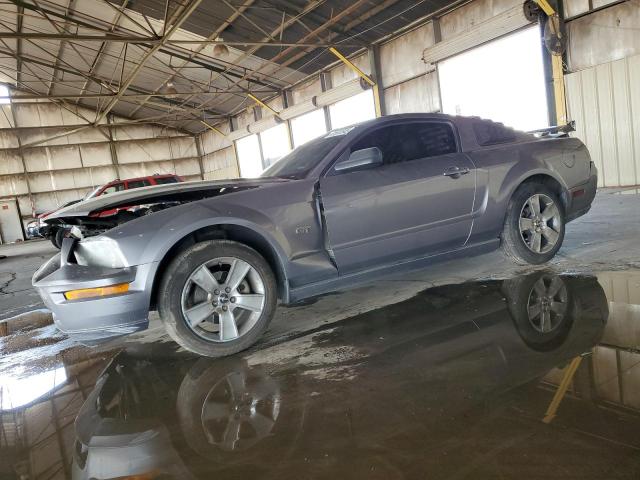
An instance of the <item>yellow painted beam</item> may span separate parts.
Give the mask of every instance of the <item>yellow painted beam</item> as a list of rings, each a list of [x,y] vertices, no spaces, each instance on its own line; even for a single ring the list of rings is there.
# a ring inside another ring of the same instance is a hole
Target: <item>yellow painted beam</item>
[[[374,87],[376,84],[372,79],[355,65],[343,55],[339,51],[333,47],[330,47],[329,50],[332,53],[338,58],[361,78],[371,86]]]
[[[556,416],[556,414],[561,402],[564,397],[573,378],[583,358],[579,356],[574,358],[566,369],[562,380],[542,420],[544,423],[549,424]]]
[[[536,2],[541,8],[547,16],[551,16],[556,14],[556,12],[553,8],[548,2],[547,0],[535,0]]]
[[[374,84],[372,88],[373,92],[374,100],[374,105],[376,117],[381,117],[382,115],[381,101],[379,92],[379,88],[377,84]]]
[[[552,71],[553,77],[554,97],[556,113],[556,120],[558,126],[564,125],[568,123],[566,104],[566,100],[564,78],[563,60],[561,55],[552,55]]]
[[[566,101],[564,81],[564,69],[561,55],[552,55],[552,70],[554,93],[554,99],[556,114],[556,125],[560,126],[568,123],[568,118],[566,106]],[[548,17],[558,17],[558,14],[553,7],[549,4],[548,0],[534,0]],[[547,21],[552,21],[551,18]]]
[[[267,109],[273,113],[274,115],[279,116],[279,113],[268,105],[252,94],[248,92],[248,97],[255,101],[257,104]]]
[[[222,131],[206,122],[201,120],[200,122],[205,126],[211,130],[215,132],[216,132],[224,137],[226,137],[226,136]]]

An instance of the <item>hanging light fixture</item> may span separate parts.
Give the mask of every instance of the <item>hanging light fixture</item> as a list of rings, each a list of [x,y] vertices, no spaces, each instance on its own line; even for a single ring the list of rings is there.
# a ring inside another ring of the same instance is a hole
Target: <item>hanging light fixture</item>
[[[167,81],[164,86],[162,93],[167,94],[177,94],[178,92],[173,82],[171,81]]]
[[[213,48],[213,52],[214,56],[221,57],[226,57],[229,53],[229,51],[228,47],[224,44],[220,43],[216,43]],[[223,42],[223,38],[222,37],[218,37],[214,40],[217,42]]]

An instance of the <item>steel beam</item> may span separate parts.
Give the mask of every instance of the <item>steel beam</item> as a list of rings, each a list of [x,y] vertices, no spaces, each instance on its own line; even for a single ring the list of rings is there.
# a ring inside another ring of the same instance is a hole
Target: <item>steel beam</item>
[[[292,25],[297,22],[297,20],[314,10],[326,0],[311,0],[298,15],[287,20],[271,32],[270,31],[271,36],[279,35]],[[261,47],[253,47],[243,54],[240,58],[236,59],[236,62],[240,62],[257,51]],[[255,72],[251,70],[251,74],[246,74],[241,77],[240,80],[229,87],[232,88],[238,85],[239,81],[246,80],[258,83],[254,80],[249,79],[249,76]],[[253,1],[246,2],[245,6],[250,6]],[[204,102],[198,106],[203,107],[209,102]],[[267,41],[269,38],[263,38],[262,41]],[[211,36],[208,38],[217,38],[217,33],[215,37]],[[224,75],[228,70],[228,69],[221,74]]]
[[[160,42],[152,47],[138,62],[136,66],[128,77],[120,87],[119,92],[96,117],[95,124],[99,124],[117,103],[122,95],[124,95],[127,89],[133,82],[143,67],[166,42],[180,27],[196,9],[203,0],[192,0],[189,6],[182,10],[175,20],[171,22],[172,26],[165,34]]]
[[[237,19],[241,15],[239,14],[243,12],[253,4],[255,0],[247,0],[244,5],[240,7],[229,17],[207,38],[210,40],[214,40],[219,37],[219,35]],[[182,67],[186,66],[196,55],[203,50],[206,44],[203,44],[188,56],[188,57],[183,64]],[[171,75],[166,78],[164,83],[172,80],[176,75]],[[140,107],[132,111],[132,116],[136,114]]]

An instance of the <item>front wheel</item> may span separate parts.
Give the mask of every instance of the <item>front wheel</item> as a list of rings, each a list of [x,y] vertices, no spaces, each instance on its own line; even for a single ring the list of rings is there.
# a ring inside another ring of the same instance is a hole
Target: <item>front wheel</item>
[[[219,357],[233,354],[252,346],[266,329],[274,314],[277,300],[277,287],[275,277],[268,264],[255,250],[237,242],[222,240],[211,240],[196,244],[184,250],[171,262],[161,281],[158,304],[160,316],[170,336],[185,349],[204,356]]]
[[[502,248],[506,255],[518,264],[540,264],[548,262],[560,248],[563,241],[565,229],[565,214],[563,205],[555,192],[545,185],[531,182],[521,185],[513,195],[508,207],[502,234]]]

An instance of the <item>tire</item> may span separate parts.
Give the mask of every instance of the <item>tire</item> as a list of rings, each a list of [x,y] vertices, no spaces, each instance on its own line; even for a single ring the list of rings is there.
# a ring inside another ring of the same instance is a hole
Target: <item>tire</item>
[[[563,345],[569,336],[574,320],[575,304],[572,291],[565,279],[553,273],[543,271],[503,281],[502,291],[507,300],[508,308],[518,332],[524,343],[534,350],[548,352],[556,349]]]
[[[52,232],[49,238],[51,242],[57,249],[61,249],[63,239],[64,239],[65,230],[61,228],[58,228]]]
[[[161,280],[158,296],[158,308],[160,316],[170,337],[184,348],[200,355],[210,357],[223,357],[242,351],[253,345],[264,332],[274,315],[277,301],[277,286],[274,274],[265,259],[251,248],[238,242],[223,240],[211,240],[195,244],[180,252],[168,267]],[[236,265],[235,274],[230,274]]]
[[[508,206],[501,238],[501,248],[508,258],[520,265],[532,264],[536,265],[545,263],[552,259],[560,248],[564,238],[566,221],[564,206],[555,192],[545,185],[534,182],[528,182],[518,187],[511,199]],[[535,198],[538,199],[537,214],[532,208],[536,203]],[[522,228],[532,228],[529,230],[520,232]]]

